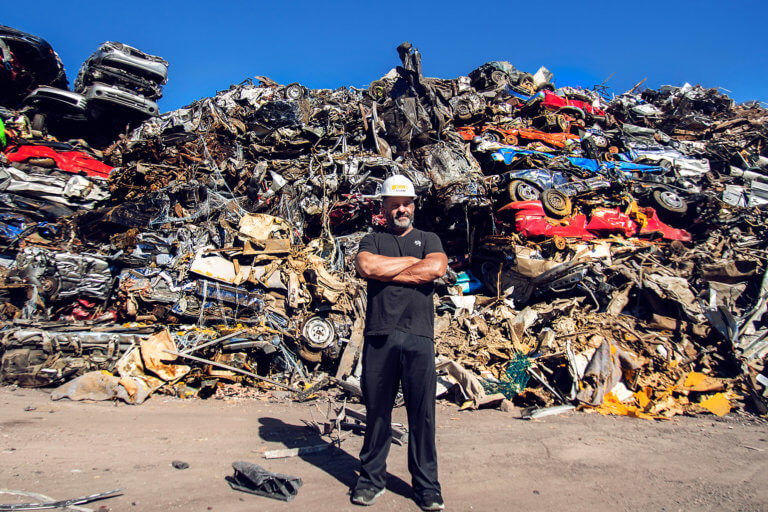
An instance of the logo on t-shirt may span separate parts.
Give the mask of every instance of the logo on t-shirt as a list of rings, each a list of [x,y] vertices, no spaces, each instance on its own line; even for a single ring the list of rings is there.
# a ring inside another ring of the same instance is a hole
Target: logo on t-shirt
[[[414,243],[415,245],[420,246],[422,245],[421,240],[415,240]]]

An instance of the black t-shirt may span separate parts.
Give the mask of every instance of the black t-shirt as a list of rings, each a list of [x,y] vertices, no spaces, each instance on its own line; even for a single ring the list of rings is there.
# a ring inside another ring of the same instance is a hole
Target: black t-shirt
[[[435,286],[433,282],[417,285],[386,283],[368,278],[368,291],[365,335],[388,335],[396,328],[408,333],[433,338],[434,334],[434,307],[433,298]],[[414,228],[407,235],[399,236],[386,232],[377,232],[366,235],[359,244],[359,252],[369,252],[373,254],[393,257],[410,256],[422,259],[429,253],[444,253],[440,239],[436,234],[419,230]]]

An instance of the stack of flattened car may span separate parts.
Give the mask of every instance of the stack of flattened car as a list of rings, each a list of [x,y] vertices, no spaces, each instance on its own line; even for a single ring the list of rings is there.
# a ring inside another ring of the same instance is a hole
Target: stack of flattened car
[[[116,42],[105,42],[83,64],[74,83],[74,90],[83,95],[96,110],[110,110],[117,105],[145,117],[158,115],[156,100],[162,97],[162,86],[167,82],[168,63],[160,57],[147,54],[128,45]]]
[[[2,86],[0,90],[0,105],[7,107],[13,107],[18,105],[20,100],[37,86],[47,86],[67,89],[68,83],[62,62],[48,42],[38,37],[0,24],[0,82]]]
[[[33,66],[26,64],[11,82],[18,85],[13,91],[24,89],[21,103],[30,118],[32,130],[45,131],[63,138],[81,137],[94,138],[96,134],[107,132],[108,136],[113,138],[127,124],[137,125],[140,121],[160,113],[156,101],[162,97],[162,87],[167,81],[168,63],[162,58],[147,54],[128,45],[116,42],[107,42],[101,45],[82,66],[74,83],[74,91],[70,91],[59,59],[45,40],[3,26],[0,30],[3,40],[12,40],[7,34],[19,34],[16,39],[24,41],[42,55],[51,54],[47,60],[40,58],[36,59]],[[8,106],[16,106],[20,98],[15,98]],[[55,70],[59,70],[58,78],[50,79]],[[101,138],[100,144],[109,143]]]
[[[74,148],[92,159],[64,159],[56,147],[45,159],[31,158],[19,147],[50,144],[49,129],[25,132],[23,120],[36,112],[9,103],[2,112],[8,140],[1,166],[9,177],[0,197],[10,205],[45,200],[70,209],[44,219],[5,216],[0,315],[3,321],[2,380],[23,385],[61,386],[55,396],[81,397],[78,378],[103,387],[102,397],[138,403],[155,391],[186,397],[234,392],[231,384],[263,390],[285,388],[301,399],[330,385],[329,393],[356,393],[366,298],[353,263],[360,238],[385,224],[376,197],[379,184],[394,173],[409,176],[418,191],[416,225],[441,235],[451,267],[436,289],[436,345],[440,360],[440,394],[469,408],[513,403],[532,416],[575,408],[654,419],[687,413],[766,412],[768,342],[765,191],[768,180],[768,111],[756,102],[739,105],[715,90],[690,85],[608,95],[605,90],[558,87],[546,67],[530,74],[502,61],[490,62],[455,80],[423,77],[420,53],[407,42],[396,49],[401,63],[365,89],[310,90],[296,83],[283,86],[261,76],[171,112],[148,118],[118,139],[86,138],[91,145]],[[159,98],[168,64],[123,45],[107,42],[80,70],[75,86],[93,105],[114,102],[107,90],[152,102]],[[27,191],[20,173],[42,175],[71,172],[94,187]]]

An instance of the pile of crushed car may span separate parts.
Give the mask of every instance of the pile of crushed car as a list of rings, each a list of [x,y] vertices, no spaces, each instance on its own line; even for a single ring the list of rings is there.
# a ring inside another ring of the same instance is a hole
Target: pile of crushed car
[[[365,88],[309,89],[297,83],[282,85],[260,76],[176,110],[158,115],[157,103],[169,64],[121,43],[105,43],[84,63],[71,92],[57,56],[44,40],[1,27],[3,155],[0,159],[0,297],[2,382],[28,386],[58,386],[53,397],[115,399],[138,404],[153,392],[200,397],[255,389],[300,399],[337,393],[358,394],[359,358],[366,305],[365,284],[356,274],[353,261],[361,236],[384,225],[376,195],[381,182],[395,173],[410,177],[418,192],[416,226],[439,233],[449,257],[449,273],[438,283],[436,341],[441,395],[466,408],[517,405],[530,417],[575,408],[654,419],[704,411],[723,415],[734,409],[766,414],[768,334],[767,216],[768,192],[768,111],[756,102],[737,105],[719,90],[692,86],[633,89],[616,97],[603,88],[556,87],[547,68],[528,74],[505,62],[489,62],[455,80],[423,77],[420,53],[407,42],[396,48],[401,64]]]

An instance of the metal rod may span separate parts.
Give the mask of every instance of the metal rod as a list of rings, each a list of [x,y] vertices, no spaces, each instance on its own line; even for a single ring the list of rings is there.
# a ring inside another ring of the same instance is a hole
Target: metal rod
[[[202,344],[191,347],[180,352],[182,354],[188,354],[195,351],[206,347],[219,342],[222,342],[240,334],[248,331],[246,329],[242,329],[219,338],[206,342]]]
[[[238,373],[282,387],[294,392],[299,393],[302,391],[293,387],[253,373],[232,366],[198,357],[170,350],[164,350],[164,352],[177,356],[223,368]]]
[[[15,504],[4,504],[0,505],[0,511],[22,511],[39,510],[61,508],[68,508],[73,505],[79,505],[103,499],[114,497],[124,489],[121,488],[110,491],[66,500]]]

